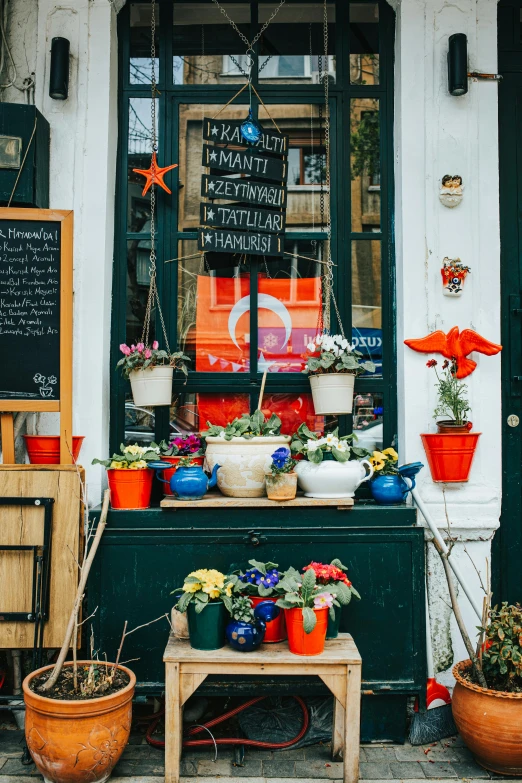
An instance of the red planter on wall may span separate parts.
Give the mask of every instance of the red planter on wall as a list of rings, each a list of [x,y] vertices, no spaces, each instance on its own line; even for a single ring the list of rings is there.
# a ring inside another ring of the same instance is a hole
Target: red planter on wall
[[[468,481],[470,471],[480,433],[445,433],[443,434],[422,434],[421,436],[432,476],[433,482],[456,483]]]

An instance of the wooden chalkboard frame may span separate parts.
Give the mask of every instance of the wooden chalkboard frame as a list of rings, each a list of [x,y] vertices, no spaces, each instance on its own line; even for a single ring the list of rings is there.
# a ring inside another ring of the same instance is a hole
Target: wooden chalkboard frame
[[[41,222],[60,222],[60,398],[56,400],[26,400],[0,399],[0,419],[2,443],[3,464],[15,464],[14,431],[13,413],[22,411],[33,412],[60,412],[60,463],[64,465],[73,465],[72,448],[72,420],[73,404],[72,400],[73,382],[72,366],[73,348],[73,210],[65,210],[17,208],[5,208],[0,208],[0,221],[5,219]]]

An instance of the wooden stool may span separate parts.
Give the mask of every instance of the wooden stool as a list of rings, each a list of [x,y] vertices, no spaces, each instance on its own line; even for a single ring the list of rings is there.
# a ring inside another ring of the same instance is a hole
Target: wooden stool
[[[332,758],[342,756],[344,761],[344,783],[357,783],[359,772],[360,699],[362,659],[350,634],[339,634],[338,638],[327,642],[323,653],[317,656],[303,657],[290,653],[286,642],[266,645],[253,652],[245,653],[238,652],[227,646],[220,650],[202,651],[193,649],[188,641],[176,639],[171,633],[163,658],[166,668],[165,717],[165,783],[179,783],[183,725],[183,705],[209,674],[230,675],[292,675],[297,676],[318,675],[335,697],[332,745]]]

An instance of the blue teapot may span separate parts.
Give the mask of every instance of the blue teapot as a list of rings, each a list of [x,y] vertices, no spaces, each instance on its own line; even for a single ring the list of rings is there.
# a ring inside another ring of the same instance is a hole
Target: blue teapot
[[[370,485],[372,495],[376,502],[383,505],[399,504],[404,502],[407,496],[408,492],[415,488],[415,478],[417,474],[423,466],[422,463],[409,463],[398,468],[398,473],[393,475],[376,475],[375,473]]]
[[[208,489],[214,488],[217,483],[217,472],[220,467],[217,463],[213,469],[210,479],[206,475],[201,466],[179,466],[170,479],[170,482],[160,477],[160,471],[172,467],[171,463],[161,462],[149,462],[149,467],[155,470],[158,479],[164,483],[168,483],[173,494],[180,500],[199,500],[203,498]]]
[[[262,601],[255,607],[254,612],[255,623],[249,623],[232,619],[228,624],[226,628],[226,637],[232,647],[236,650],[243,652],[249,652],[258,648],[263,641],[266,630],[266,623],[273,620],[279,616],[281,609],[272,601]]]

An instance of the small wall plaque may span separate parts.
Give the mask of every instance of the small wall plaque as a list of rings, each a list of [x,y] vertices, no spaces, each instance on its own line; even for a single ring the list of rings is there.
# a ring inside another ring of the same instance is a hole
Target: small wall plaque
[[[22,137],[0,135],[0,169],[19,169],[21,164]]]

